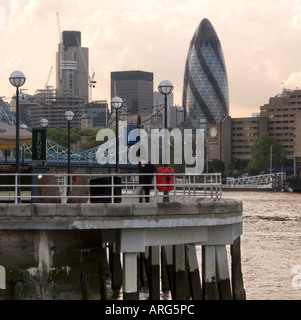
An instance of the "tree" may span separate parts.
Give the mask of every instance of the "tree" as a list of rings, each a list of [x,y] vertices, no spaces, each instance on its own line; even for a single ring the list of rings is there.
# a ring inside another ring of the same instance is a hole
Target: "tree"
[[[259,139],[255,141],[251,148],[251,160],[248,165],[248,171],[249,175],[256,175],[263,171],[265,173],[269,172],[271,164],[271,158],[272,160],[272,168],[280,168],[283,166],[286,159],[285,150],[281,143],[278,140],[266,133],[266,134],[261,135]]]
[[[233,163],[232,162],[228,162],[227,167],[227,172],[230,177],[233,173],[235,168],[235,167]]]
[[[47,130],[47,138],[65,147],[69,146],[68,145],[68,133],[67,129],[57,128],[52,128]],[[77,143],[77,142],[80,138],[75,134],[72,131],[70,135],[70,140],[71,144]]]
[[[225,165],[224,162],[218,159],[213,159],[215,160],[210,160],[208,165],[208,169],[209,173],[224,173],[225,169]]]

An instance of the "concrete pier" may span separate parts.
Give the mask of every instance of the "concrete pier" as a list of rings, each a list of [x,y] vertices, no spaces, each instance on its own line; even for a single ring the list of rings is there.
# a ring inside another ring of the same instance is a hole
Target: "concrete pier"
[[[103,263],[100,265],[104,244],[109,243],[114,246],[117,260],[122,258],[122,290],[124,299],[138,299],[138,279],[137,256],[141,253],[145,253],[147,248],[151,249],[148,258],[151,265],[149,271],[154,280],[150,296],[154,299],[160,298],[159,281],[160,248],[175,248],[173,266],[175,271],[172,275],[174,299],[185,298],[183,291],[177,291],[183,284],[188,272],[196,272],[196,255],[192,248],[196,245],[203,247],[203,299],[224,298],[220,293],[216,295],[208,292],[208,287],[214,286],[218,292],[221,281],[227,280],[227,289],[229,284],[224,249],[226,245],[233,245],[242,233],[242,201],[227,199],[217,201],[209,199],[203,199],[184,203],[177,202],[140,204],[136,203],[115,204],[93,203],[60,204],[56,203],[0,204],[0,279],[0,299],[13,299],[17,296],[23,299],[101,299],[105,294],[100,295],[99,272],[105,269]],[[189,244],[189,253],[190,271],[185,266],[185,244]],[[200,292],[195,290],[194,299],[200,299]],[[238,260],[238,265],[234,272],[239,274],[240,265]],[[236,259],[241,259],[236,254]]]

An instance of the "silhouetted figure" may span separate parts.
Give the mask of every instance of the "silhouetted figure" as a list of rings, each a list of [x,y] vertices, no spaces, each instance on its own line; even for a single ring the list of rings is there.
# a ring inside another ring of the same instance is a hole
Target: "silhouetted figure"
[[[153,177],[153,175],[140,175],[139,178],[139,184],[143,185],[145,186],[141,186],[142,188],[140,195],[141,193],[142,195],[144,190],[145,199],[145,203],[146,201],[148,203],[150,199],[149,197],[150,191],[152,187]],[[139,168],[139,172],[140,174],[144,173],[148,174],[155,173],[156,171],[156,167],[152,164],[148,163],[144,163],[146,162],[142,160],[140,162]],[[142,203],[142,197],[140,197],[139,200],[140,203]]]

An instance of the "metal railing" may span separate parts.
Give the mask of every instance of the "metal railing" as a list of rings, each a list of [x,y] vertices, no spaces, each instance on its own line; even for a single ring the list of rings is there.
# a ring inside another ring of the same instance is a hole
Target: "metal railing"
[[[49,202],[64,203],[88,202],[89,203],[115,203],[126,202],[131,203],[140,199],[144,202],[147,198],[151,202],[162,202],[164,195],[162,188],[166,187],[168,191],[168,197],[170,202],[178,202],[193,201],[199,198],[208,198],[217,200],[221,200],[222,196],[222,183],[221,174],[204,174],[196,176],[181,174],[143,174],[144,176],[152,176],[152,184],[143,184],[139,183],[139,178],[142,174],[137,173],[117,174],[71,174],[71,184],[68,186],[68,174],[54,174],[50,173],[44,174],[20,174],[21,182],[19,186],[18,185],[17,173],[12,174],[0,174],[0,202],[27,203]],[[142,187],[146,187],[150,189],[149,196],[141,192]],[[166,181],[162,180],[158,183],[158,176],[165,176]],[[69,186],[72,192],[67,197],[67,190]],[[17,192],[18,186],[21,191],[19,197]]]
[[[226,187],[229,188],[243,188],[248,189],[252,188],[276,189],[280,189],[283,185],[283,183],[286,179],[286,173],[284,172],[280,172],[276,173],[268,174],[254,176],[250,176],[233,179],[227,178]]]

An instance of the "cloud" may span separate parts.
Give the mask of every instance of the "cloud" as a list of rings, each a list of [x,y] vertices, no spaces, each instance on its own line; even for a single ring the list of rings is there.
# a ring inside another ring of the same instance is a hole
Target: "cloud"
[[[16,57],[12,56],[13,57],[10,57],[1,65],[0,70],[3,71],[9,71],[13,69],[17,69],[20,65],[21,64],[21,60],[20,57]]]
[[[82,45],[90,48],[90,66],[96,73],[97,85],[93,92],[93,96],[98,99],[110,99],[110,71],[125,70],[136,68],[154,73],[154,90],[162,79],[170,79],[175,87],[174,98],[175,103],[181,104],[184,70],[189,44],[195,30],[203,18],[208,18],[212,23],[220,39],[225,56],[230,88],[230,105],[240,106],[244,110],[258,109],[261,104],[277,93],[280,84],[284,78],[287,85],[298,86],[301,66],[300,60],[301,48],[297,47],[301,34],[298,20],[301,16],[301,1],[283,0],[251,0],[247,1],[235,0],[121,0],[10,0],[7,6],[7,26],[5,32],[1,30],[1,38],[3,45],[1,49],[1,70],[9,73],[0,80],[3,95],[12,88],[6,80],[13,68],[21,68],[28,78],[26,85],[31,93],[43,86],[51,66],[55,66],[55,55],[59,41],[56,12],[60,14],[61,30],[78,30],[82,32]]]
[[[297,88],[301,88],[301,70],[297,72],[294,72],[290,73],[287,79],[283,81],[285,87],[288,88],[293,89]]]

